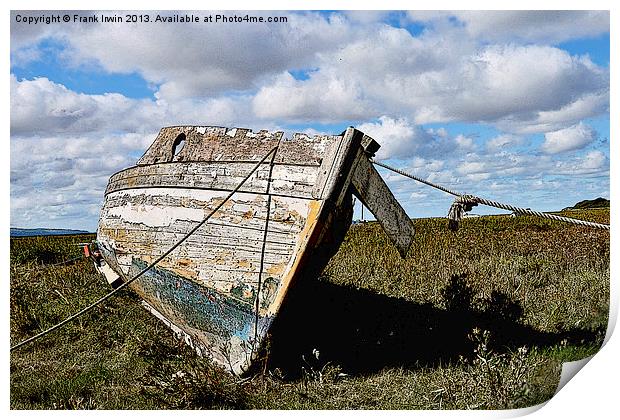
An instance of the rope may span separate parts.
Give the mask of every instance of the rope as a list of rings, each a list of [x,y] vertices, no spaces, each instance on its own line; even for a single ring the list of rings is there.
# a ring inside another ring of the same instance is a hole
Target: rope
[[[44,331],[21,342],[9,348],[11,352],[27,344],[48,334],[70,322],[82,315],[88,312],[120,291],[136,280],[161,261],[209,220],[242,186],[269,156],[277,150],[275,146],[271,151],[260,160],[246,177],[227,195],[225,199],[218,204],[205,218],[170,248],[153,262],[131,279],[85,308],[79,311],[57,324]]]
[[[270,195],[272,181],[275,157],[277,153],[274,153],[271,158],[269,173],[266,191],[265,193],[267,197],[266,213],[261,253],[260,264],[258,275],[258,281],[256,295],[255,312],[255,323],[254,340],[252,344],[252,353],[254,352],[258,339],[259,309],[260,309],[260,298],[262,283],[262,279],[265,260],[267,239],[269,226],[271,206],[271,193]],[[276,149],[279,147],[280,142],[278,142]]]
[[[570,223],[572,224],[590,227],[606,230],[611,230],[609,225],[592,222],[555,215],[531,210],[497,202],[474,196],[461,196],[455,200],[455,202],[459,200],[466,202],[470,200],[477,203],[510,211],[520,214],[526,214],[552,220]]]
[[[74,258],[61,262],[49,265],[51,266],[51,267],[63,265],[86,258],[83,254],[82,256]]]
[[[459,221],[461,220],[465,212],[469,211],[478,204],[481,204],[514,212],[514,213],[531,215],[547,219],[606,230],[610,230],[610,225],[592,222],[540,212],[505,204],[471,195],[465,195],[448,189],[442,186],[390,166],[384,163],[369,159],[372,163],[404,176],[425,184],[457,197],[451,207],[448,214],[449,226],[451,230],[457,230]]]
[[[469,196],[467,199],[460,199],[463,197],[458,197],[451,206],[449,210],[447,218],[449,219],[448,228],[453,231],[458,231],[458,223],[463,217],[465,213],[471,211],[474,206],[477,206],[478,203],[474,202]]]
[[[38,265],[33,268],[40,269],[38,268],[46,269],[51,267],[55,267],[68,264],[86,258],[86,256],[82,255],[83,256],[73,258],[68,260],[56,263],[51,264],[47,264],[41,263],[41,265]]]

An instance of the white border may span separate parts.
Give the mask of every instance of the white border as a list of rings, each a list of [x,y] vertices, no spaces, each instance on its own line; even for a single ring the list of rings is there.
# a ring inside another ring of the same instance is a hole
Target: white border
[[[616,69],[617,59],[613,46],[617,46],[617,2],[597,0],[585,2],[570,2],[554,0],[543,2],[530,0],[514,1],[472,1],[464,3],[460,1],[425,0],[414,2],[384,0],[379,5],[350,1],[299,1],[294,3],[283,1],[254,2],[233,0],[208,4],[185,0],[170,2],[155,0],[147,3],[128,0],[93,1],[87,4],[76,0],[56,2],[52,5],[42,0],[32,1],[25,0],[18,3],[13,1],[6,8],[2,27],[4,52],[1,57],[5,71],[3,113],[5,132],[2,159],[4,170],[4,181],[1,185],[5,199],[2,203],[2,221],[5,232],[9,233],[9,155],[9,133],[10,127],[9,106],[10,74],[9,53],[10,9],[93,9],[110,10],[115,9],[158,10],[174,9],[253,10],[272,10],[373,9],[394,10],[415,8],[421,10],[449,10],[476,9],[485,10],[512,9],[533,10],[552,9],[565,10],[570,9],[611,10],[611,69]],[[618,338],[608,335],[608,341],[601,351],[553,398],[541,409],[533,413],[531,418],[609,418],[611,413],[617,412],[618,404],[617,382],[619,378],[619,352]],[[510,412],[459,411],[455,412],[407,412],[337,412],[338,417],[378,416],[403,417],[485,418],[510,417],[522,415],[531,410],[526,409]],[[3,404],[9,415],[18,417],[34,415],[38,416],[36,412],[18,412],[9,410],[9,357],[8,306],[9,242],[5,239],[2,243],[2,272],[6,274],[3,303],[5,310],[5,344],[1,350],[4,354],[4,381]],[[617,131],[615,124],[610,124],[611,172],[611,199],[615,202],[618,183],[615,161],[620,152],[615,135]],[[617,265],[611,257],[612,296],[610,308],[610,331],[614,327],[618,313],[618,294]],[[192,416],[245,417],[270,416],[274,413],[245,411],[207,413],[195,412],[182,414]],[[37,413],[49,416],[113,416],[114,412],[93,412],[53,412]],[[617,71],[612,71],[610,116],[618,115],[616,80]],[[278,412],[278,416],[301,418],[313,418],[317,415],[329,415],[335,413],[325,412]],[[130,415],[140,417],[166,416],[171,414],[164,411],[148,412],[134,411]],[[612,221],[617,219],[616,206],[612,204]],[[612,222],[612,237],[616,237],[619,231]],[[617,245],[612,241],[612,255],[617,255]]]

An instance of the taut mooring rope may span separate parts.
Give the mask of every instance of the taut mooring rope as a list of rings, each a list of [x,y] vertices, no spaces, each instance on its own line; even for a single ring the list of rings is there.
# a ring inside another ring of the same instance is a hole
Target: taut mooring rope
[[[535,211],[526,208],[522,208],[489,200],[472,195],[464,195],[429,181],[383,163],[370,159],[371,162],[386,169],[435,188],[457,197],[451,207],[448,214],[449,224],[450,229],[454,230],[458,229],[458,224],[465,212],[470,211],[472,207],[481,204],[502,209],[507,210],[520,214],[526,214],[547,219],[606,230],[610,229],[609,225],[592,222]]]
[[[254,353],[256,345],[258,341],[259,313],[260,307],[260,298],[262,283],[262,279],[265,261],[266,248],[270,217],[271,207],[272,202],[270,193],[271,189],[274,165],[274,163],[277,152],[271,156],[269,174],[267,182],[266,195],[267,200],[265,221],[262,246],[261,250],[260,265],[258,275],[258,281],[256,294],[255,311],[255,323],[254,340],[252,343],[252,353]],[[276,147],[276,151],[279,147],[281,138]]]

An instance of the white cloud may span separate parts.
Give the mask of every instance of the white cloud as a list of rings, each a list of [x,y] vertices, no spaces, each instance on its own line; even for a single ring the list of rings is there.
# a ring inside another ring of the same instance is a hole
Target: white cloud
[[[336,14],[325,17],[315,13],[292,13],[252,11],[252,16],[285,15],[289,21],[285,24],[274,23],[233,25],[220,23],[200,24],[153,24],[133,25],[125,23],[111,24],[71,25],[58,29],[53,36],[68,45],[64,55],[75,66],[85,63],[95,63],[108,72],[125,73],[138,72],[149,82],[160,85],[160,97],[170,99],[196,98],[232,90],[242,91],[255,88],[260,85],[262,78],[290,69],[305,67],[317,54],[340,48],[340,44],[356,36],[357,31],[343,16]],[[222,12],[192,12],[200,17]],[[179,12],[159,12],[163,15],[171,15]]]
[[[467,179],[476,182],[489,179],[492,175],[489,173],[482,172],[478,173],[474,173],[466,175]]]
[[[592,11],[570,10],[559,11],[547,10],[529,10],[511,11],[506,10],[502,11],[467,11],[445,12],[409,12],[410,20],[431,22],[439,20],[446,20],[450,17],[456,17],[464,26],[466,31],[471,37],[487,41],[504,42],[518,40],[524,42],[544,42],[557,43],[576,38],[597,36],[609,32],[610,24],[610,15],[608,10]]]
[[[87,95],[74,92],[43,77],[32,80],[19,81],[11,74],[11,135],[23,135],[29,133],[44,135],[72,132],[115,131],[138,131],[153,130],[155,122],[165,120],[166,111],[150,100],[134,100],[119,94]]]
[[[432,166],[439,167],[443,164],[433,158],[443,158],[455,154],[465,154],[475,150],[476,146],[473,140],[469,137],[459,134],[454,137],[450,137],[444,128],[424,130],[421,126],[409,122],[405,117],[396,119],[386,116],[382,116],[375,122],[368,122],[360,124],[356,127],[375,139],[382,146],[377,153],[377,159],[411,159],[410,167]]]
[[[432,141],[432,138],[419,127],[414,126],[404,119],[395,119],[383,116],[375,123],[365,123],[358,126],[357,128],[375,139],[382,146],[377,153],[377,159],[404,158],[413,157],[417,149],[425,142]]]
[[[99,210],[103,201],[103,192],[110,176],[119,170],[133,165],[155,138],[156,132],[145,134],[96,135],[77,136],[54,135],[39,137],[11,137],[11,223],[15,226],[74,227],[87,226],[90,230],[96,227]]]
[[[596,150],[588,153],[582,157],[577,157],[570,160],[557,162],[554,168],[549,172],[564,175],[608,175],[609,171],[609,159],[602,151]]]
[[[556,181],[551,181],[539,179],[535,179],[528,182],[528,188],[531,188],[535,190],[540,190],[547,191],[550,189],[559,189],[564,187],[560,182]]]
[[[377,115],[412,115],[412,120],[417,124],[459,121],[475,121],[493,124],[508,132],[524,132],[533,124],[542,127],[553,125],[561,128],[605,111],[608,103],[609,79],[608,71],[593,64],[588,58],[572,56],[559,48],[537,45],[492,45],[477,47],[465,39],[458,39],[458,30],[439,35],[429,33],[417,39],[401,29],[385,27],[335,51],[320,54],[317,68],[307,80],[296,80],[286,74],[268,81],[259,91],[254,101],[255,112],[262,117],[302,120],[315,119],[334,121],[340,119],[369,119]]]
[[[458,166],[457,172],[463,175],[472,174],[476,174],[483,173],[488,170],[487,165],[483,162],[477,161],[479,162],[465,162]]]
[[[11,74],[11,136],[48,136],[61,133],[76,135],[84,135],[95,132],[117,132],[140,133],[157,131],[163,126],[189,124],[203,125],[242,126],[252,127],[256,122],[251,106],[251,97],[245,95],[171,101],[164,100],[134,99],[115,93],[108,93],[100,95],[79,94],[44,77],[31,80],[18,80]]]
[[[458,134],[454,139],[455,142],[461,150],[466,151],[472,151],[475,149],[475,145],[473,139],[465,136],[461,134]]]
[[[564,51],[551,47],[531,45],[527,46],[505,45],[497,45],[484,48],[474,56],[467,59],[456,74],[458,78],[450,86],[457,84],[451,95],[438,98],[444,102],[440,104],[446,119],[495,122],[502,122],[507,127],[511,125],[515,128],[529,125],[535,113],[561,109],[595,92],[608,89],[608,76],[606,72],[592,64],[589,60],[571,56]],[[448,73],[443,77],[451,77]]]
[[[425,199],[428,195],[427,193],[423,192],[414,191],[413,193],[412,191],[409,198],[412,200],[416,200]]]
[[[517,146],[524,144],[524,140],[522,137],[510,134],[502,134],[490,139],[486,143],[486,148],[488,152],[498,152]]]
[[[508,120],[504,122],[500,121],[497,126],[503,129],[516,131],[523,134],[546,132],[558,130],[566,127],[591,116],[609,114],[609,90],[607,89],[602,91],[584,95],[580,98],[558,109],[537,112],[537,116],[526,124],[515,125],[513,121]]]
[[[448,133],[446,129],[443,127],[441,127],[437,129],[432,128],[428,129],[428,133],[432,135],[434,135],[438,137],[444,138],[448,137]]]
[[[267,119],[283,119],[299,121],[319,121],[328,122],[361,119],[372,113],[372,106],[363,99],[363,87],[356,80],[331,74],[320,73],[306,81],[295,80],[287,71],[276,77],[272,84],[262,87],[255,96],[252,102],[253,111],[257,117]]]
[[[551,177],[585,175],[566,189],[566,196],[578,196],[581,191],[602,191],[609,182],[586,180],[608,173],[609,159],[603,151],[581,151],[597,137],[593,129],[580,121],[609,112],[609,69],[594,64],[587,56],[579,57],[545,43],[601,34],[608,31],[608,12],[461,12],[453,13],[462,24],[453,24],[443,12],[415,16],[431,24],[419,36],[380,22],[384,13],[287,13],[290,23],[274,25],[113,25],[11,26],[11,63],[24,65],[46,54],[41,39],[61,46],[57,58],[75,71],[91,68],[113,73],[136,72],[157,89],[152,99],[133,99],[114,93],[95,95],[77,93],[43,76],[30,80],[18,80],[11,75],[11,193],[12,223],[24,226],[72,227],[73,220],[88,220],[94,228],[108,175],[135,162],[153,139],[159,127],[171,124],[202,124],[290,130],[292,122],[354,122],[382,145],[378,159],[398,158],[406,169],[459,191],[519,197],[525,184],[542,194]],[[451,134],[443,127],[423,128],[420,124],[452,122],[487,124],[497,127],[502,133],[482,144],[465,132]],[[405,200],[421,199],[425,191],[413,190],[404,177],[387,175],[387,180]],[[515,148],[527,143],[527,134],[546,133],[541,151],[516,153]],[[443,194],[425,196],[422,204],[431,206],[446,199]],[[295,70],[307,72],[306,81],[294,78]],[[556,155],[569,150],[582,150],[576,155]]]
[[[223,115],[253,114],[254,119],[332,122],[346,120],[369,120],[381,115],[406,116],[417,124],[459,121],[478,121],[496,125],[506,132],[541,132],[561,129],[608,110],[609,70],[594,65],[587,57],[570,56],[567,52],[551,46],[515,43],[522,34],[543,40],[536,27],[548,33],[596,34],[606,30],[607,12],[570,12],[457,12],[466,26],[434,23],[419,36],[412,36],[408,31],[378,22],[379,13],[343,14],[288,13],[289,22],[285,24],[228,26],[219,24],[183,25],[138,25],[116,24],[58,27],[56,32],[40,31],[37,36],[25,34],[21,27],[15,28],[13,58],[21,56],[37,57],[36,42],[47,36],[64,44],[63,56],[69,65],[96,64],[106,71],[122,73],[137,72],[157,87],[156,98],[171,104],[181,102],[200,106],[206,100],[218,100],[211,105],[224,107]],[[514,33],[509,43],[481,43],[478,35],[497,32],[498,26],[505,34]],[[288,71],[313,69],[307,80],[295,80]],[[221,102],[232,92],[241,99],[233,104]],[[75,114],[53,115],[58,122],[62,116],[69,126]],[[128,106],[117,97],[100,98],[105,102],[120,101],[114,107]],[[581,28],[567,31],[568,22]]]
[[[408,161],[408,167],[413,169],[418,170],[422,169],[423,170],[432,172],[441,170],[444,166],[444,161],[437,159],[425,159],[419,156],[415,156]]]
[[[589,126],[581,122],[580,123],[571,127],[552,132],[546,133],[544,142],[541,146],[541,150],[546,153],[552,154],[570,151],[582,148],[588,145],[595,139],[597,135],[596,131]]]

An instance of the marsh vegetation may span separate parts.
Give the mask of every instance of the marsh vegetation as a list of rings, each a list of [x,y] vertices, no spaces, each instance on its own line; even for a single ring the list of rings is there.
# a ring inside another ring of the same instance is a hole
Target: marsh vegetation
[[[401,259],[377,223],[353,225],[340,249],[318,280],[301,284],[290,295],[256,370],[244,379],[235,377],[197,355],[174,337],[166,327],[142,308],[138,297],[126,290],[70,325],[10,355],[11,409],[197,409],[201,408],[270,409],[448,409],[463,408],[496,409],[524,407],[544,402],[554,394],[563,362],[587,357],[599,349],[606,331],[609,303],[609,232],[528,217],[488,216],[463,220],[457,233],[449,231],[445,219],[415,219],[416,237],[407,259]],[[110,291],[87,259],[54,265],[81,255],[76,243],[93,240],[95,235],[11,238],[10,332],[12,345],[51,326]],[[571,217],[609,223],[609,209],[569,211]]]

